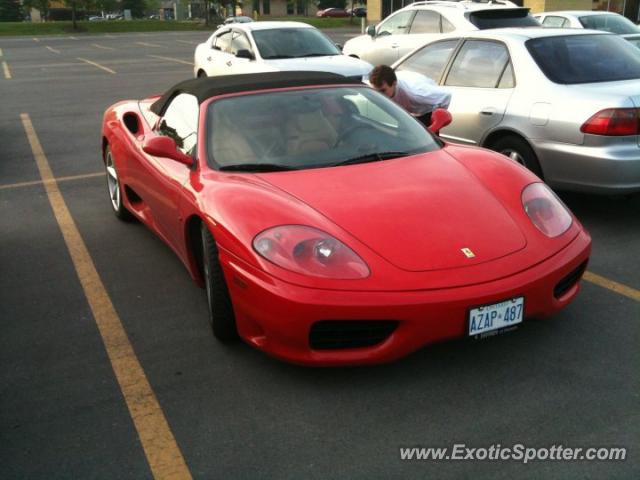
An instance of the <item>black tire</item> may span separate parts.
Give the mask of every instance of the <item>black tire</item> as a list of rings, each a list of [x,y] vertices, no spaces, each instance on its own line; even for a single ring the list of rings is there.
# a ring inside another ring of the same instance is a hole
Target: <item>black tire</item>
[[[113,212],[117,218],[123,221],[132,221],[134,218],[132,214],[127,210],[123,203],[123,195],[122,186],[120,182],[114,158],[109,146],[107,145],[104,152],[104,159],[108,192]]]
[[[520,137],[514,135],[510,135],[501,138],[494,142],[490,147],[492,149],[508,157],[512,160],[524,166],[542,179],[544,178],[542,170],[536,155],[528,143]]]
[[[199,70],[197,76],[197,78],[206,78],[207,76],[206,72],[202,70]]]
[[[223,343],[229,343],[237,341],[239,338],[232,305],[224,275],[218,259],[218,252],[214,238],[204,223],[201,226],[203,275],[207,295],[209,319],[214,336]]]

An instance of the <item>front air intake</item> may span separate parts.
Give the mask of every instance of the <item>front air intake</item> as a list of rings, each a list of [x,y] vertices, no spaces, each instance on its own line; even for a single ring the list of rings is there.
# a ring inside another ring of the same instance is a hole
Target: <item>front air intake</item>
[[[325,320],[314,323],[311,328],[309,335],[309,339],[310,347],[315,350],[349,349],[354,348],[363,348],[372,346],[381,343],[389,337],[397,328],[398,322],[389,320],[362,320],[358,321],[346,320]]]
[[[583,274],[585,270],[587,265],[587,260],[578,267],[571,272],[566,276],[560,280],[554,289],[554,294],[555,298],[559,299],[575,285],[579,281]]]

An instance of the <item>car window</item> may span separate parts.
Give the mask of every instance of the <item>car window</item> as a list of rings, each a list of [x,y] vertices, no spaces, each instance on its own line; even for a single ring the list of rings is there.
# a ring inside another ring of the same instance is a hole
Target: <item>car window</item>
[[[377,35],[404,34],[408,33],[412,18],[415,13],[413,10],[399,12],[391,16],[379,25],[377,31]]]
[[[281,28],[279,29],[273,29],[257,30],[253,32],[253,37],[262,58],[266,59],[289,58],[293,58],[311,56],[340,55],[341,53],[332,41],[317,29],[313,28]]]
[[[506,65],[509,61],[509,55],[505,45],[500,42],[477,40],[468,40],[462,46],[452,64],[444,84],[448,86],[458,86],[488,88],[497,88]]]
[[[636,25],[624,16],[617,14],[603,14],[601,15],[593,15],[583,16],[579,18],[580,23],[582,24],[584,28],[600,30],[618,34],[628,34],[637,33],[640,31]]]
[[[232,31],[226,31],[215,37],[212,47],[215,49],[222,51],[228,51],[229,49],[232,36]]]
[[[640,50],[619,36],[606,34],[579,35],[544,37],[528,40],[525,45],[531,55],[544,74],[553,82],[563,84],[575,84],[640,79]]]
[[[547,15],[542,22],[543,26],[548,27],[558,27],[563,28],[569,26],[569,20],[564,17],[552,15]]]
[[[441,16],[441,25],[442,33],[448,33],[453,31],[456,29],[455,25],[448,20],[445,16]]]
[[[184,153],[191,154],[194,152],[197,139],[198,114],[199,110],[198,102],[195,96],[188,94],[178,94],[171,102],[168,106],[157,130],[157,134],[168,136],[174,139],[179,149]]]
[[[515,27],[540,26],[540,23],[530,14],[528,8],[510,8],[506,9],[493,9],[474,11],[469,14],[469,21],[480,30],[496,28]]]
[[[233,34],[230,46],[230,53],[235,54],[240,50],[247,50],[251,51],[251,45],[247,37],[244,33],[235,31]]]
[[[418,10],[411,25],[410,33],[440,33],[441,31],[440,23],[441,15],[435,11],[425,10]]]
[[[398,66],[396,70],[405,70],[418,72],[438,82],[447,64],[452,52],[459,43],[459,39],[451,39],[430,44],[417,51]]]
[[[281,92],[273,92],[223,98],[210,104],[207,113],[207,147],[209,164],[214,168],[230,169],[245,164],[250,171],[260,170],[266,164],[285,169],[303,169],[335,166],[346,161],[356,163],[394,158],[440,149],[440,144],[420,123],[394,102],[375,90],[364,86],[311,88]]]

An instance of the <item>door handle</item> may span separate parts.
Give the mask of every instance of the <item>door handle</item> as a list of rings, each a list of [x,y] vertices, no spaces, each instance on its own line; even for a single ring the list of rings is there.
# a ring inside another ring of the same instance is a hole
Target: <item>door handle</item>
[[[226,65],[230,67],[231,65],[232,67],[232,60],[231,62],[230,60],[226,62]]]
[[[211,61],[211,56],[209,56],[205,59],[207,59],[207,61]]]
[[[493,115],[495,113],[495,109],[491,107],[489,107],[481,110],[480,109],[480,114],[482,115],[489,116]]]
[[[391,48],[398,48],[399,46],[399,44],[397,43],[395,43],[391,45]]]

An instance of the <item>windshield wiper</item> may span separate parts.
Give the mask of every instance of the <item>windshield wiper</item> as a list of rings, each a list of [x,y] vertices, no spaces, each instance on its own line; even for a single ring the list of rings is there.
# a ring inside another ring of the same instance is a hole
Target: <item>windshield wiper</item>
[[[271,55],[269,56],[264,56],[263,59],[283,59],[296,58],[295,56],[289,55]]]
[[[325,56],[331,56],[340,55],[336,53],[308,53],[310,54],[305,54],[297,56],[295,57],[298,58],[312,57]]]
[[[398,158],[406,156],[411,155],[411,152],[401,151],[392,151],[390,152],[376,152],[368,154],[363,155],[332,164],[331,166],[339,166],[355,164],[375,162],[394,158]]]
[[[265,163],[247,163],[243,164],[240,164],[221,166],[218,171],[227,171],[250,172],[266,172],[287,171],[296,170],[298,169],[285,165]]]

